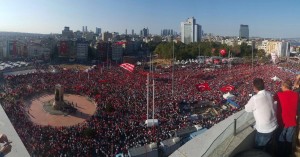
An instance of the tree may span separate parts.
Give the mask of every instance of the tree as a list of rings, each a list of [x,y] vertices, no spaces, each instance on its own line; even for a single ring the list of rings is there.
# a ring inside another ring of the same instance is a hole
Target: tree
[[[247,56],[251,56],[252,54],[252,46],[246,45],[248,44],[243,42],[240,46],[240,57]]]
[[[262,58],[266,57],[266,54],[264,50],[262,49],[260,49],[258,50],[256,56],[257,54],[258,58]]]

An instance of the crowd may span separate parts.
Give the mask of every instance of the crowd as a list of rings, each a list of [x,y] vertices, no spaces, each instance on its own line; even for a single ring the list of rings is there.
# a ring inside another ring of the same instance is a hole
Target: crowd
[[[183,101],[188,102],[193,102],[211,101],[218,106],[223,100],[223,94],[220,90],[221,87],[229,84],[236,87],[232,94],[236,95],[236,101],[241,107],[250,99],[249,95],[253,91],[251,83],[254,78],[259,77],[264,79],[267,90],[274,94],[279,88],[280,84],[270,79],[275,76],[283,80],[289,78],[295,78],[295,74],[281,69],[274,65],[257,65],[252,69],[251,65],[241,64],[233,66],[229,68],[225,66],[217,69],[200,67],[196,64],[191,64],[184,67],[176,67],[174,75],[174,93],[173,98],[171,92],[172,84],[170,79],[172,68],[162,69],[158,72],[154,72],[155,81],[155,117],[151,117],[152,113],[151,107],[149,113],[149,118],[156,118],[160,122],[159,126],[149,128],[145,126],[146,114],[146,76],[144,75],[142,67],[136,67],[135,71],[131,73],[117,66],[113,66],[109,68],[99,67],[87,72],[74,69],[65,69],[56,67],[56,72],[47,71],[46,67],[36,73],[24,75],[7,77],[5,85],[2,87],[5,92],[1,95],[2,105],[26,147],[32,156],[112,156],[119,153],[127,154],[128,148],[142,146],[151,142],[158,142],[174,136],[174,132],[178,129],[198,124],[204,127],[209,128],[242,108],[236,109],[225,110],[221,113],[209,119],[203,119],[191,120],[187,118],[192,113],[179,113],[179,103]],[[23,101],[34,97],[39,93],[48,92],[53,93],[56,84],[60,84],[64,86],[65,92],[87,96],[95,101],[97,105],[96,113],[92,116],[84,123],[69,127],[62,127],[40,126],[32,123],[28,117],[28,107]],[[195,88],[195,84],[207,82],[212,90],[200,92]],[[87,135],[85,130],[93,130],[93,134]]]

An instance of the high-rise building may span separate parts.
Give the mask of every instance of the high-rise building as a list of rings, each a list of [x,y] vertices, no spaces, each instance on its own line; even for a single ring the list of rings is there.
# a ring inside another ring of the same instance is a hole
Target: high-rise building
[[[66,39],[73,38],[73,34],[74,36],[72,29],[71,31],[69,27],[64,27],[64,30],[62,32],[62,37]]]
[[[244,39],[249,39],[249,29],[248,25],[245,25],[241,24],[240,27],[239,34],[239,38]]]
[[[176,35],[176,32],[172,29],[163,29],[161,32],[161,36],[172,36]]]
[[[140,36],[143,37],[148,37],[149,35],[149,29],[147,28],[143,28],[140,32]]]
[[[96,33],[96,35],[100,35],[101,33],[101,28],[96,27],[95,35]]]
[[[125,29],[125,35],[127,35],[127,29]]]
[[[202,28],[201,25],[197,24],[196,25],[196,20],[193,16],[192,18],[188,18],[187,21],[183,22],[181,22],[181,41],[184,43],[188,44],[192,42],[196,42],[201,41]]]
[[[82,60],[86,60],[88,56],[88,49],[89,43],[83,39],[78,39],[76,43],[76,58]]]
[[[113,34],[108,32],[104,32],[102,36],[102,40],[105,42],[111,41],[113,37]]]
[[[132,37],[134,34],[134,29],[132,29]]]

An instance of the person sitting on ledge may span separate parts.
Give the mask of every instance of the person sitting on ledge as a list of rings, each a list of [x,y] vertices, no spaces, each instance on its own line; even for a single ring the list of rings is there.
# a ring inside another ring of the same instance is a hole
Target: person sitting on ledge
[[[3,157],[8,154],[11,150],[12,146],[11,146],[9,141],[6,135],[4,134],[0,134],[0,143],[5,143],[5,144],[4,146],[0,148],[0,157]]]

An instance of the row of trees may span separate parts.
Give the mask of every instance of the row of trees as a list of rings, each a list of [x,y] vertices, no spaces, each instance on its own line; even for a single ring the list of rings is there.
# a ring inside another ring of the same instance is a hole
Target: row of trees
[[[174,51],[176,59],[180,59],[197,58],[195,57],[199,55],[199,51],[201,56],[220,56],[219,52],[221,49],[225,49],[226,51],[231,53],[233,57],[242,57],[251,56],[252,54],[252,46],[247,45],[246,43],[241,43],[243,44],[239,45],[236,44],[232,46],[228,46],[228,45],[215,42],[202,42],[186,44],[180,42],[176,43],[168,42],[162,42],[155,47],[154,52],[156,54],[158,54],[159,58],[166,59],[170,59],[172,58],[173,48],[173,43],[174,45]],[[265,54],[264,50],[260,50],[254,49],[253,52],[254,52],[254,56],[261,58],[265,56]]]

